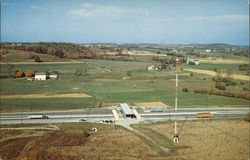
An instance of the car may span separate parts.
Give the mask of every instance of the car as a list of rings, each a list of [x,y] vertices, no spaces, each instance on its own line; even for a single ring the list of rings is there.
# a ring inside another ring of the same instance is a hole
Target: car
[[[85,121],[87,120],[83,119],[78,120],[81,122],[87,122]]]
[[[101,123],[114,123],[114,121],[112,120],[102,120]]]
[[[113,121],[111,120],[109,120],[109,123],[113,123]]]

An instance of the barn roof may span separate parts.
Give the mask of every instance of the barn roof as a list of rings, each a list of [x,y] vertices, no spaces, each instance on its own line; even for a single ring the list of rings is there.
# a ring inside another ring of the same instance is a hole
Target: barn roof
[[[46,75],[46,72],[36,72],[35,75]]]

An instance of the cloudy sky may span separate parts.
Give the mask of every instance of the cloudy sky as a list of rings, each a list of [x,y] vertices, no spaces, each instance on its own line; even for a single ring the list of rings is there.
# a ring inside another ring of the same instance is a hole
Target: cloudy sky
[[[249,45],[249,7],[248,0],[2,0],[1,9],[1,42],[33,42],[48,41],[82,43],[159,43],[163,44],[214,43],[225,43],[243,45]]]

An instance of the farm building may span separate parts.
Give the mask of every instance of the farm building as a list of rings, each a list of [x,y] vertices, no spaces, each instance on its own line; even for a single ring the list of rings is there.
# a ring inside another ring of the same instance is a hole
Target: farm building
[[[122,104],[120,104],[117,106],[121,111],[125,118],[136,118],[136,117],[131,108],[128,104],[124,103]]]
[[[35,74],[35,80],[46,80],[46,75],[47,77],[46,72],[38,72],[36,73]]]
[[[186,64],[197,65],[201,64],[200,63],[200,62],[201,61],[197,60],[190,59],[188,56]]]
[[[157,71],[161,69],[161,68],[155,65],[149,65],[151,66],[147,66],[147,70],[150,71]]]
[[[212,50],[210,49],[206,49],[207,54],[208,53],[212,52]]]
[[[196,64],[194,65],[199,65],[201,63],[199,62],[201,61],[197,60],[192,61]]]
[[[50,73],[49,78],[53,80],[58,78],[57,74],[51,74]]]

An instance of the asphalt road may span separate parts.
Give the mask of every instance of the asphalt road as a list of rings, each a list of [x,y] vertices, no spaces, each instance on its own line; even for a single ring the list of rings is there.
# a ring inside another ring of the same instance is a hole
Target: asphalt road
[[[58,123],[75,122],[79,122],[80,119],[83,119],[89,122],[99,122],[103,120],[115,120],[113,113],[111,108],[100,109],[85,109],[77,110],[57,111],[35,112],[25,112],[3,113],[0,114],[0,125],[17,124],[41,124]],[[138,112],[142,118],[135,122],[147,121],[151,121],[174,120],[190,120],[197,119],[196,116],[197,113],[206,113],[208,112],[213,114],[214,118],[240,118],[245,116],[249,111],[250,113],[250,108],[179,108],[176,113],[173,108],[169,109],[163,109],[159,112],[149,112],[151,108],[136,108],[137,112]],[[49,119],[30,119],[29,116],[34,115],[40,115],[43,114],[49,117]],[[128,119],[124,119],[120,112],[119,120],[115,121],[128,121]]]

